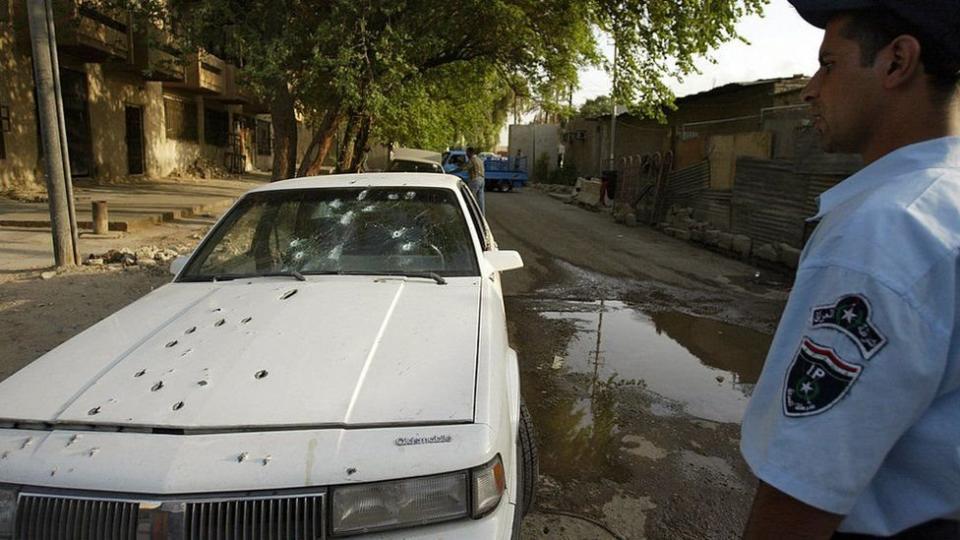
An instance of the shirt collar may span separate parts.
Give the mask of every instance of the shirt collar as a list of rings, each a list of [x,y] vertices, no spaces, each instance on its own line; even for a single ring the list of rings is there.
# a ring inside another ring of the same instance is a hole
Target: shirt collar
[[[939,166],[960,167],[960,136],[949,136],[911,144],[892,151],[818,196],[819,213],[807,221],[818,220],[838,206],[868,190],[877,188],[886,183],[895,180],[898,175],[909,171],[935,168]]]

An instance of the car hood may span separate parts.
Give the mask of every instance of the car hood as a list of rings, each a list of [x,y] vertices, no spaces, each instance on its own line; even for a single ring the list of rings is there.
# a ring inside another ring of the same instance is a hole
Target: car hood
[[[409,425],[460,423],[473,421],[479,318],[480,278],[450,278],[445,286],[431,280],[333,276],[298,282],[284,278],[207,283],[174,283],[162,287],[55,349],[0,384],[0,420],[51,423],[63,426],[98,425],[202,430]]]

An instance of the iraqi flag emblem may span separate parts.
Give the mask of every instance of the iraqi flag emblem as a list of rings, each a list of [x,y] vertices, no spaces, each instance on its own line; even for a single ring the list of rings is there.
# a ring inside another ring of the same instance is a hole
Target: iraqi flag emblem
[[[783,407],[785,415],[793,417],[809,416],[823,412],[838,402],[848,391],[860,374],[862,366],[845,362],[830,348],[816,343],[808,338],[804,338],[796,357],[788,370],[785,382]]]

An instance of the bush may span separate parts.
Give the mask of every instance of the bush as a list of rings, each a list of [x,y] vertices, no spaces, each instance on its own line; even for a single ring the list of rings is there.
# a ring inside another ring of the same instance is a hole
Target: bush
[[[577,179],[579,176],[577,169],[571,164],[564,164],[562,168],[551,171],[548,177],[547,183],[571,186],[575,184]]]
[[[533,181],[540,183],[549,183],[549,171],[550,159],[548,153],[542,153],[535,161],[533,172]]]

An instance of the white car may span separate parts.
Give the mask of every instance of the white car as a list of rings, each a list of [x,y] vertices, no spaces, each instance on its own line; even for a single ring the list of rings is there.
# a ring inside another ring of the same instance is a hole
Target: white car
[[[342,537],[487,539],[517,537],[521,517],[533,499],[537,469],[532,427],[520,397],[517,356],[508,344],[499,272],[523,266],[518,253],[498,250],[471,194],[455,176],[391,173],[297,179],[265,185],[246,194],[217,224],[188,259],[174,261],[175,279],[41,357],[0,384],[0,538],[247,538],[308,539]]]

